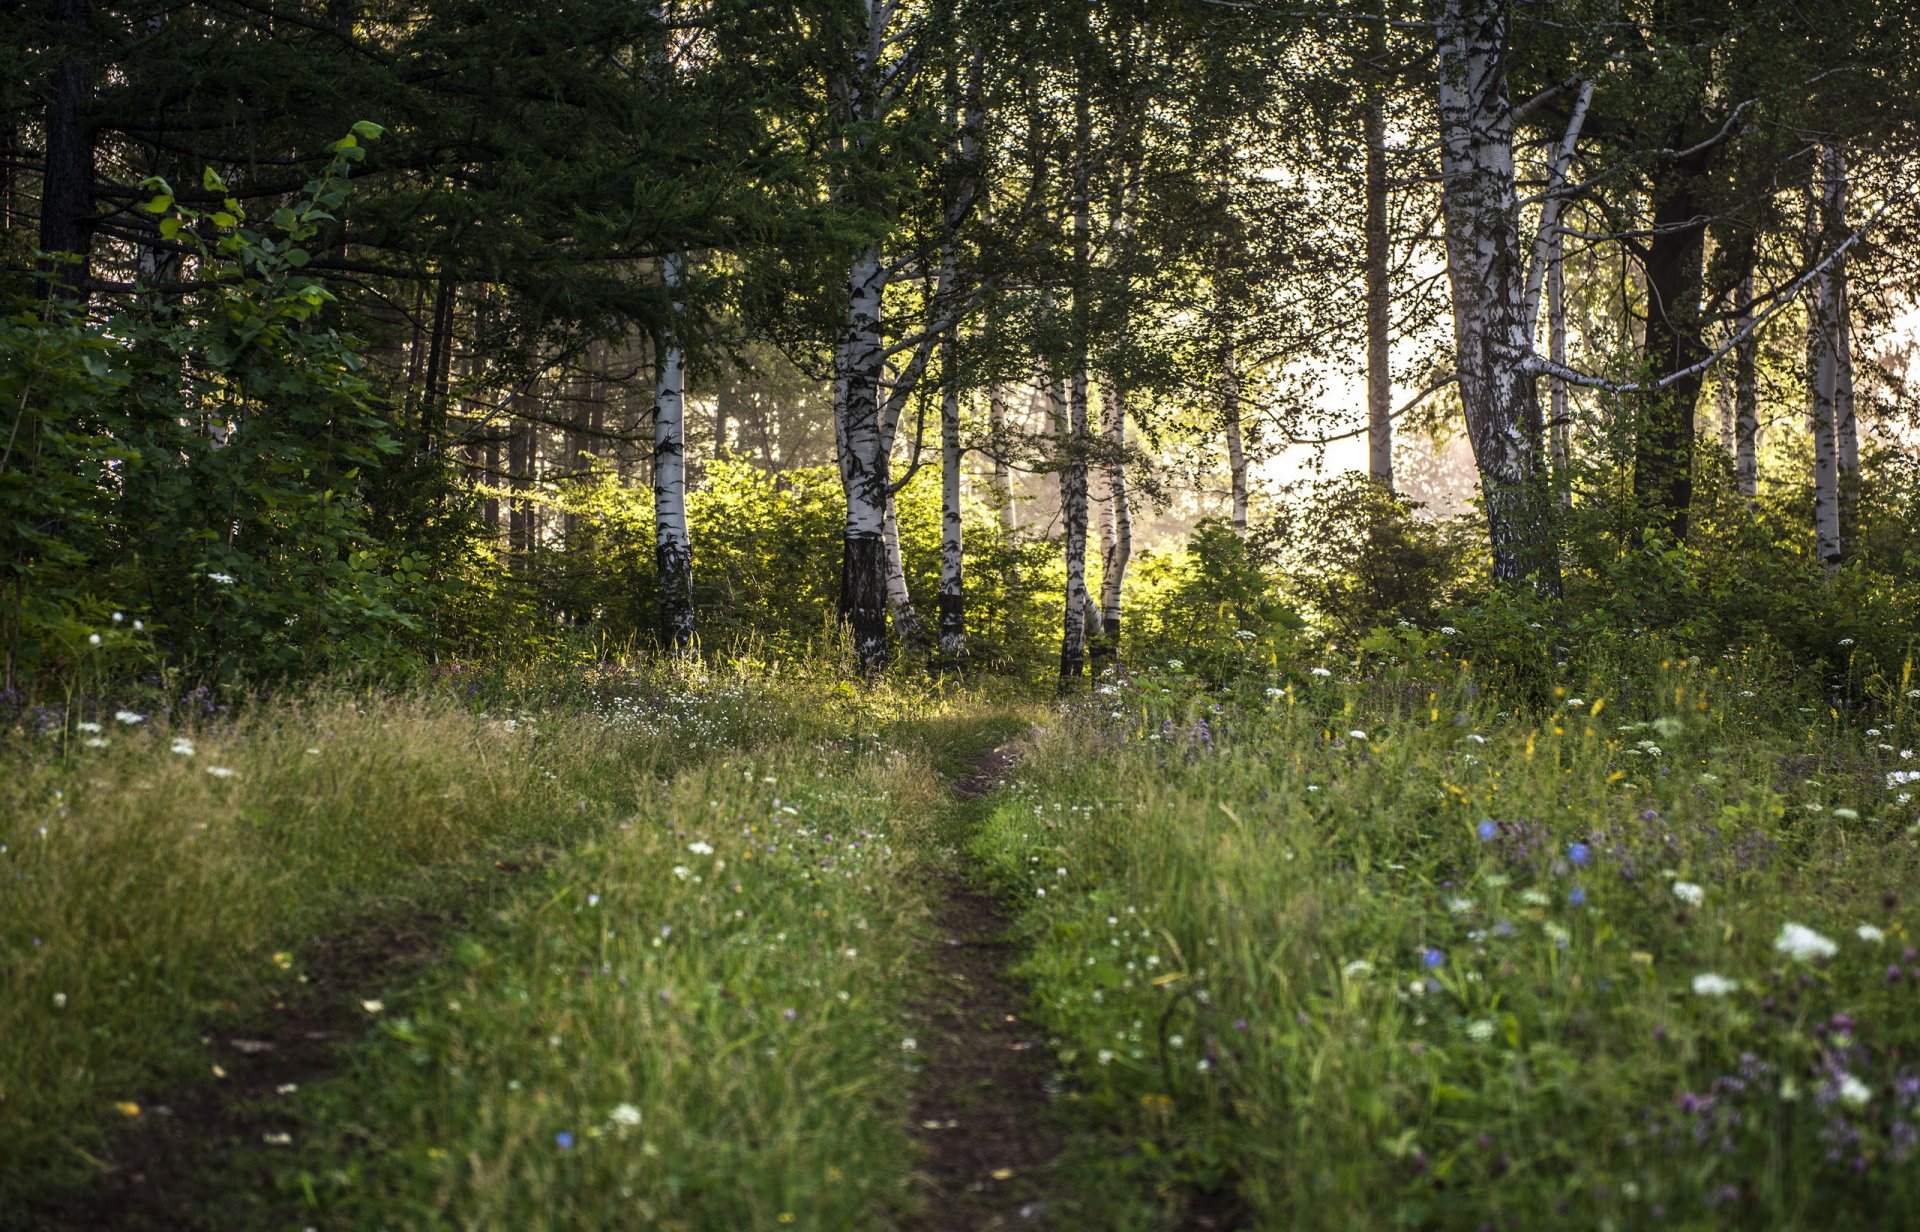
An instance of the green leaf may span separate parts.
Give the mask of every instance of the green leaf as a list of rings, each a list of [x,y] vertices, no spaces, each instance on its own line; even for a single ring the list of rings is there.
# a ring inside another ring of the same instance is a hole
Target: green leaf
[[[173,205],[175,198],[169,194],[160,194],[148,201],[142,208],[153,214],[162,214]]]
[[[306,250],[297,247],[288,250],[284,255],[286,263],[295,268],[303,267],[308,264],[311,258]]]
[[[182,228],[182,220],[176,217],[168,217],[160,221],[158,229],[162,238],[170,240],[178,236]]]
[[[352,132],[360,138],[371,141],[376,140],[384,134],[385,130],[382,126],[371,121],[363,120],[353,124]]]
[[[203,187],[206,191],[219,193],[224,197],[227,192],[227,187],[223,179],[210,167],[205,167],[203,171]]]
[[[234,215],[223,210],[215,213],[211,216],[211,220],[217,227],[230,228],[235,226],[238,220]]]

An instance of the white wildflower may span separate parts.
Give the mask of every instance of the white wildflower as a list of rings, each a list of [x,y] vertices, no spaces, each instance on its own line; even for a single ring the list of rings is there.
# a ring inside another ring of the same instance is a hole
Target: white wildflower
[[[1492,1019],[1482,1018],[1470,1022],[1464,1030],[1469,1039],[1483,1043],[1491,1040],[1494,1034],[1496,1025]]]
[[[1789,922],[1784,924],[1774,944],[1775,949],[1797,961],[1805,962],[1833,956],[1837,951],[1837,944],[1830,939],[1801,924]]]
[[[226,767],[208,767],[208,773],[212,776],[223,779],[235,777],[235,771]]]
[[[715,849],[705,841],[697,840],[688,844],[687,849],[692,853],[698,855],[712,855]]]
[[[1345,964],[1342,970],[1344,975],[1349,978],[1368,973],[1373,970],[1373,966],[1369,961],[1362,959],[1354,959]]]
[[[1684,881],[1676,881],[1671,888],[1674,896],[1690,906],[1698,906],[1703,902],[1705,895],[1704,888],[1698,884]]]
[[[1695,975],[1692,980],[1692,991],[1696,996],[1711,997],[1724,996],[1737,991],[1739,986],[1736,981],[1716,973],[1708,972]]]
[[[1468,914],[1475,909],[1476,905],[1473,899],[1457,896],[1448,900],[1446,905],[1449,913],[1456,916]]]
[[[1867,924],[1860,924],[1855,931],[1858,938],[1863,941],[1876,944],[1883,943],[1885,939],[1885,934],[1880,928]]]
[[[376,999],[370,999],[361,1001],[361,1007],[366,1013],[373,1014],[379,1014],[385,1009],[383,1001]]]
[[[629,1103],[621,1103],[611,1110],[609,1117],[610,1122],[616,1125],[627,1127],[638,1126],[642,1121],[642,1115],[640,1110],[635,1106]]]
[[[1842,1073],[1838,1086],[1838,1095],[1842,1101],[1853,1107],[1863,1107],[1872,1100],[1872,1090],[1857,1077],[1849,1073]]]
[[[1449,626],[1442,626],[1438,632],[1450,636],[1458,633],[1457,627]]]
[[[209,572],[206,576],[208,580],[220,585],[233,585],[237,579],[232,575],[222,572]]]
[[[102,643],[102,637],[97,633],[93,633],[88,636],[88,641],[91,646],[100,646]]]
[[[179,737],[172,740],[171,750],[174,754],[184,756],[194,756],[196,751],[192,742],[184,737]]]
[[[1543,907],[1549,905],[1551,900],[1545,892],[1536,888],[1529,888],[1521,892],[1519,896],[1521,902],[1527,906]]]
[[[78,722],[74,725],[76,730],[83,733],[97,734],[103,731],[102,725],[98,722],[86,721]]]
[[[122,709],[116,712],[114,717],[117,722],[126,725],[134,725],[145,721],[145,716],[129,710]]]
[[[1349,738],[1364,741],[1369,739],[1368,733],[1363,730],[1357,729],[1353,729],[1348,732]]]
[[[1318,677],[1329,677],[1333,674],[1330,670],[1322,667],[1315,667],[1310,670],[1309,674]]]

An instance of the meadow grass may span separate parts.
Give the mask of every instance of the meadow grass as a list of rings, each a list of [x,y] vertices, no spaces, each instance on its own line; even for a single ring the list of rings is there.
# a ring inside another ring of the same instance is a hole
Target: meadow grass
[[[1167,1205],[1136,1197],[1193,1188],[1234,1190],[1252,1228],[1881,1227],[1897,1225],[1919,1200],[1920,974],[1910,936],[1916,870],[1912,694],[1885,688],[1871,729],[1745,681],[1743,665],[1654,659],[1527,710],[1508,710],[1441,652],[1374,674],[1333,662],[1227,688],[1163,667],[1114,684],[1033,741],[1020,789],[983,824],[975,847],[1021,909],[1040,1012],[1077,1089],[1072,1105],[1110,1144],[1082,1161],[1078,1220],[1091,1227],[1158,1227]]]
[[[832,1226],[803,1192],[816,1185],[832,1210],[876,1209],[905,1200],[904,1140],[887,1107],[911,1058],[893,1027],[905,981],[889,969],[913,943],[910,829],[936,787],[925,758],[897,754],[881,735],[908,721],[965,741],[967,699],[745,669],[712,675],[690,668],[546,697],[537,712],[497,704],[487,715],[450,696],[327,692],[247,706],[237,720],[195,728],[99,716],[15,748],[0,804],[0,1207],[21,1212],[78,1194],[160,1096],[215,1079],[206,1041],[298,992],[311,958],[382,917],[469,921],[448,960],[360,1009],[379,1030],[335,1096],[324,1083],[285,1109],[299,1136],[269,1144],[235,1176],[281,1176],[305,1213],[364,1226],[433,1226],[442,1208],[494,1226],[580,1226],[541,1186],[565,1182],[623,1137],[642,1173],[619,1173],[670,1217],[685,1192],[707,1192],[775,1222],[792,1205],[813,1226]],[[208,1226],[278,1225],[286,1206],[239,1192],[202,1214]]]

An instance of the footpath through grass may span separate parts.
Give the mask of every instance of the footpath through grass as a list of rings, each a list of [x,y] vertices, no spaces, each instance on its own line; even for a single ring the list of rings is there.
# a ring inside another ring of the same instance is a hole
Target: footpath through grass
[[[1165,666],[1112,686],[1033,743],[1019,792],[989,818],[976,847],[1023,909],[1030,976],[1087,1120],[1109,1143],[1080,1162],[1080,1227],[1161,1228],[1194,1190],[1233,1194],[1251,1228],[1880,1228],[1906,1225],[1920,1206],[1920,969],[1914,939],[1919,692],[1881,688],[1871,728],[1754,678],[1745,665],[1673,661],[1563,690],[1548,706],[1511,714],[1443,654],[1413,651],[1410,666],[1366,676],[1338,663],[1222,689]]]
[[[905,1104],[918,1062],[906,1017],[925,932],[925,888],[945,786],[933,767],[1006,738],[1011,721],[967,698],[745,677],[660,679],[602,691],[593,703],[486,717],[443,699],[334,696],[256,708],[238,722],[193,733],[100,717],[101,732],[75,731],[65,757],[23,752],[9,778],[0,835],[0,1226],[98,1226],[91,1196],[110,1180],[124,1189],[113,1219],[151,1227],[849,1228],[889,1226],[918,1201]],[[231,1082],[222,1050],[235,1030],[300,1000],[303,980],[345,935],[394,915],[434,919],[435,946],[409,968],[377,968],[349,1007],[359,1039],[313,1080],[248,1094],[190,1177],[167,1178],[168,1208],[142,1208],[124,1173],[174,1097]]]

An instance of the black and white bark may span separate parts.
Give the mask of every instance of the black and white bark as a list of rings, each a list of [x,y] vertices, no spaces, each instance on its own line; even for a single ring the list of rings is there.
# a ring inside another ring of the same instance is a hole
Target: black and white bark
[[[1439,0],[1436,27],[1438,54],[1437,108],[1441,132],[1443,215],[1453,307],[1458,377],[1470,441],[1478,467],[1496,579],[1508,583],[1527,583],[1543,594],[1559,594],[1559,573],[1550,494],[1541,457],[1541,414],[1530,360],[1534,322],[1527,310],[1527,267],[1518,228],[1512,113],[1506,78],[1506,5],[1499,0]]]
[[[1811,424],[1814,447],[1814,519],[1816,556],[1823,564],[1838,565],[1846,556],[1851,519],[1850,490],[1857,485],[1858,441],[1853,401],[1850,337],[1844,258],[1829,262],[1808,288],[1812,371]],[[1829,145],[1821,150],[1814,250],[1845,233],[1846,177],[1844,157],[1837,147]]]
[[[1011,443],[1008,434],[1008,402],[1006,386],[1000,382],[993,382],[988,389],[988,424],[991,454],[991,486],[1003,528],[1009,535],[1019,527],[1018,511],[1012,481],[1012,472],[1007,453]]]
[[[684,652],[693,647],[696,629],[692,592],[692,550],[686,512],[686,470],[684,381],[684,353],[678,337],[669,331],[657,341],[654,423],[653,486],[656,538],[656,559],[664,640],[676,652]],[[683,278],[683,258],[675,253],[663,261],[663,282],[676,292]]]
[[[834,398],[839,467],[846,504],[839,617],[847,626],[861,665],[869,671],[885,663],[888,604],[885,529],[891,488],[890,441],[883,429],[879,394],[885,359],[881,311],[887,277],[876,244],[866,247],[849,270],[846,293],[848,310],[834,353]]]
[[[1569,508],[1572,498],[1571,474],[1569,469],[1571,433],[1569,387],[1560,375],[1549,375],[1548,440],[1553,484],[1561,505]],[[1567,360],[1567,339],[1564,272],[1564,238],[1557,226],[1551,234],[1548,253],[1547,296],[1549,358],[1556,367],[1564,368]]]

